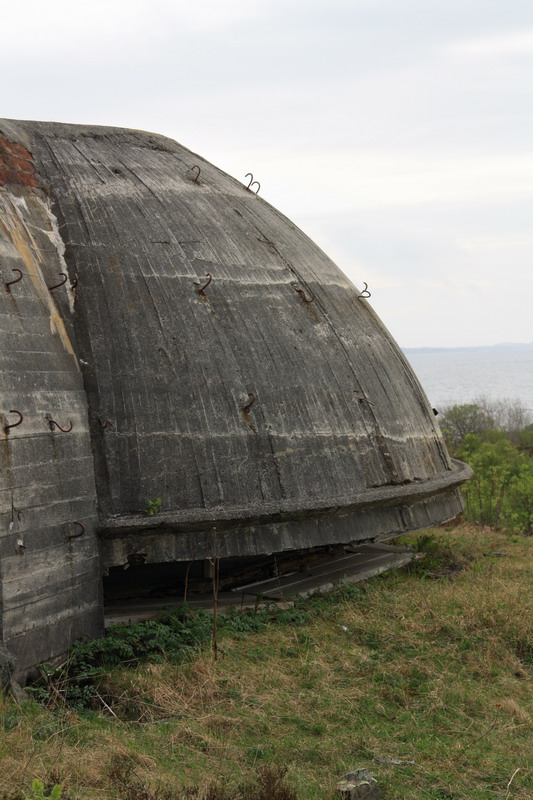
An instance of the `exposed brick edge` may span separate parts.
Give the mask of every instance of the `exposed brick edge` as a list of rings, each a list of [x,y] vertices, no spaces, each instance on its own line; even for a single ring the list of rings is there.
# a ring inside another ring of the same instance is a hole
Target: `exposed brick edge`
[[[35,187],[39,185],[36,174],[37,172],[32,159],[32,154],[22,145],[16,142],[11,141],[0,135],[0,185],[13,184]]]

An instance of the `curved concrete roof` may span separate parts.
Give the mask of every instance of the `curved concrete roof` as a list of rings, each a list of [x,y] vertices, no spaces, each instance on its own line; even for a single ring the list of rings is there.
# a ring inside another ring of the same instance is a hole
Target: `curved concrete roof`
[[[71,394],[61,394],[62,418],[75,420],[86,458],[90,433],[103,557],[107,565],[123,563],[129,551],[144,550],[152,561],[202,557],[212,549],[215,534],[222,555],[242,555],[365,538],[380,538],[449,519],[462,510],[457,488],[468,476],[468,467],[450,461],[430,406],[406,359],[359,290],[307,236],[254,192],[177,143],[154,134],[121,129],[46,123],[0,121],[4,158],[0,165],[4,241],[20,254],[29,243],[32,256],[21,269],[36,276],[12,287],[5,304],[26,296],[27,320],[19,331],[20,353],[29,351],[26,336],[32,335],[32,308],[46,309],[57,351],[56,363],[42,375],[34,415],[43,415],[43,390],[58,399],[66,380]],[[15,392],[25,358],[13,356],[12,387],[3,399],[4,413],[23,407]],[[139,509],[161,497],[160,514],[147,518]],[[45,288],[61,281],[60,272],[69,276],[63,285],[50,291]],[[24,431],[22,426],[11,432],[11,440]],[[23,232],[13,235],[13,219]],[[12,264],[4,261],[6,281]],[[31,403],[24,423],[32,420]]]

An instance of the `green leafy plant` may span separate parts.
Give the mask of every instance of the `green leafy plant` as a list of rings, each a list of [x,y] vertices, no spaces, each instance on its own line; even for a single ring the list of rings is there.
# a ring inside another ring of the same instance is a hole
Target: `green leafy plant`
[[[473,469],[474,475],[462,488],[466,517],[470,522],[533,535],[533,428],[530,411],[521,407],[518,401],[489,401],[485,398],[479,398],[475,403],[453,406],[444,410],[440,426],[452,455],[467,462]]]
[[[463,489],[466,515],[469,520],[481,524],[490,525],[523,532],[530,535],[533,531],[533,459],[513,446],[502,431],[493,431],[486,441],[472,434],[465,436],[458,453],[459,457],[467,461],[474,470],[474,474]]]
[[[71,648],[67,662],[57,668],[41,665],[40,669],[41,679],[28,689],[40,702],[56,704],[62,702],[79,710],[90,708],[97,697],[99,684],[104,673],[116,666],[133,666],[146,661],[159,662],[165,657],[176,664],[189,656],[208,640],[211,632],[212,618],[208,613],[202,611],[191,613],[186,609],[178,608],[163,614],[158,619],[129,624],[119,624],[108,627],[104,638],[92,640],[80,640]]]
[[[147,502],[146,506],[142,509],[142,513],[148,516],[154,516],[159,513],[162,502],[162,498],[156,498]]]
[[[45,792],[45,786],[44,782],[38,779],[33,779],[31,786],[31,795],[24,800],[60,800],[62,792],[62,786],[59,784],[55,784],[51,789],[49,794]]]

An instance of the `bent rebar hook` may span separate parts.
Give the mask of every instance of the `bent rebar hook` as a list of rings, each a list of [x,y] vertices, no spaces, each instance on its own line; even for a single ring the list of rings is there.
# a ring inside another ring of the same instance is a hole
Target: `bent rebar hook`
[[[73,424],[71,420],[69,420],[70,426],[69,428],[65,429],[64,429],[56,422],[52,419],[48,419],[50,428],[53,432],[54,426],[58,428],[61,432],[66,433],[67,433],[71,432],[73,428]]]
[[[206,273],[206,276],[207,280],[204,285],[197,289],[198,294],[204,294],[205,289],[209,286],[213,278],[212,277],[211,273]]]
[[[47,287],[49,291],[53,291],[53,290],[62,286],[66,283],[68,279],[68,275],[64,272],[60,272],[59,275],[63,277],[63,280],[61,282],[50,287]]]
[[[21,424],[24,418],[22,413],[17,410],[10,410],[9,413],[17,414],[19,416],[19,420],[18,421],[14,423],[9,425],[9,424],[4,426],[4,432],[7,436],[8,434],[9,429],[16,427]]]
[[[310,298],[310,300],[306,295],[304,289],[296,286],[294,286],[295,291],[300,295],[302,299],[306,304],[310,304],[314,302],[316,298],[314,294]]]
[[[250,399],[248,403],[241,408],[241,411],[247,413],[249,410],[255,402],[257,398],[254,392],[250,392],[249,391],[248,396]]]
[[[12,272],[19,273],[19,277],[9,282],[5,283],[6,289],[9,293],[11,291],[9,287],[21,281],[23,277],[23,273],[20,269],[16,268],[12,268]]]
[[[65,526],[64,528],[66,539],[69,540],[77,538],[81,536],[85,533],[85,526],[80,521],[74,521],[70,524],[78,526],[82,529],[77,533],[68,535],[67,530],[68,532],[68,526]]]
[[[258,181],[254,180],[253,174],[248,172],[245,176],[245,178],[250,176],[250,180],[246,188],[251,191],[251,186],[255,185],[259,186],[255,193],[257,195],[260,189],[260,184]]]
[[[365,282],[363,282],[365,287],[362,293],[358,295],[358,298],[367,298],[371,297],[371,294],[369,290],[368,292],[368,284]]]

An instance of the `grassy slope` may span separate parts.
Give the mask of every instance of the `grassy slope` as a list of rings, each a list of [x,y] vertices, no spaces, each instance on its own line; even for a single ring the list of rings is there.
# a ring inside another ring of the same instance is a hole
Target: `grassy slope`
[[[468,527],[430,532],[454,557],[440,551],[417,565],[367,582],[361,590],[337,592],[334,599],[313,601],[315,610],[305,624],[266,625],[259,632],[225,632],[221,644],[225,653],[216,663],[208,649],[180,668],[166,662],[112,672],[101,688],[102,695],[113,698],[114,719],[108,711],[79,714],[64,709],[48,710],[32,703],[22,706],[1,700],[0,798],[20,798],[34,776],[62,783],[67,798],[158,800],[183,797],[179,787],[227,782],[230,787],[254,775],[261,764],[288,766],[288,780],[302,800],[334,797],[335,783],[347,769],[366,766],[377,779],[387,800],[485,800],[491,798],[530,800],[533,796],[533,540]],[[375,756],[415,760],[415,766],[387,766],[372,762]],[[170,723],[154,721],[176,716]]]

